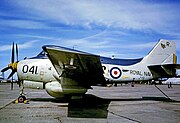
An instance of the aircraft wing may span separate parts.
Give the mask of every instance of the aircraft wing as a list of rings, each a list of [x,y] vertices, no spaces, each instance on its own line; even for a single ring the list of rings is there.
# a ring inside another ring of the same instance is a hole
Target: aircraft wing
[[[176,69],[180,69],[180,64],[164,64],[160,65],[152,65],[147,67],[152,71],[154,75],[158,75],[159,77],[159,75],[163,77],[176,77],[177,76],[176,73]]]
[[[79,51],[71,49],[58,46],[50,45],[45,45],[47,46],[43,46],[43,50],[47,53],[47,55],[51,61],[56,70],[59,75],[59,76],[64,78],[71,84],[72,84],[85,87],[88,88],[93,85],[101,84],[105,83],[105,79],[103,75],[103,71],[100,60],[100,56],[95,55]]]

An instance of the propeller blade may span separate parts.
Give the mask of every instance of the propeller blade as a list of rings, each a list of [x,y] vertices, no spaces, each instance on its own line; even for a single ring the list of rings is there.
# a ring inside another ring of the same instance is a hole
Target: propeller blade
[[[16,56],[18,62],[18,45],[16,43]]]
[[[9,67],[7,67],[3,69],[2,68],[1,72],[5,72],[6,71],[11,68]]]
[[[12,52],[11,63],[14,63],[14,43],[13,41]]]
[[[10,75],[9,75],[7,79],[11,78],[14,74],[16,71],[12,71]]]
[[[11,86],[11,90],[13,90],[13,77],[12,75]]]

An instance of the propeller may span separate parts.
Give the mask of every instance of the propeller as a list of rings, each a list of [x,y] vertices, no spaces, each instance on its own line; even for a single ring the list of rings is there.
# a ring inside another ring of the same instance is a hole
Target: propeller
[[[15,56],[14,47],[15,49],[14,45],[14,41],[13,43],[12,48],[11,61],[11,62],[12,63],[8,64],[8,66],[2,69],[1,72],[4,72],[10,69],[12,70],[12,71],[8,77],[7,79],[11,78],[12,76],[11,87],[11,91],[13,88],[13,76],[17,71],[17,66],[19,61],[18,61],[18,46],[16,43],[16,58],[17,60],[15,61],[14,62]]]

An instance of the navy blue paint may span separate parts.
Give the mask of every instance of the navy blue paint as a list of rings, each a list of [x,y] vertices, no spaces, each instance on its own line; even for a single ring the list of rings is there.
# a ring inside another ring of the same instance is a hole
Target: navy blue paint
[[[115,59],[104,57],[100,57],[101,63],[104,64],[108,64],[119,65],[126,66],[135,64],[141,61],[143,58],[135,59]]]
[[[110,72],[110,76],[114,79],[118,79],[122,74],[121,70],[117,67],[112,67],[114,68],[111,68]],[[112,69],[117,69],[119,72],[119,76],[115,77],[114,78],[112,71],[114,70]]]

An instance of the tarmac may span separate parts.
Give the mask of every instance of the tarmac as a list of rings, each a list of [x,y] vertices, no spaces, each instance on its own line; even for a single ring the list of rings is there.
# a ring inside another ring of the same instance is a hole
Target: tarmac
[[[137,84],[135,87],[131,87],[131,85],[119,85],[116,87],[101,87],[93,86],[93,90],[88,91],[84,98],[79,99],[65,100],[57,100],[47,94],[45,90],[24,89],[29,102],[28,104],[20,103],[17,104],[13,102],[18,98],[19,94],[19,90],[18,85],[14,84],[14,88],[12,91],[10,88],[10,84],[6,83],[0,83],[0,123],[176,123],[180,122],[180,85],[173,85],[173,88],[170,88],[166,85],[157,85],[156,89],[155,85],[141,85]],[[160,92],[157,88],[158,88],[163,92]]]

